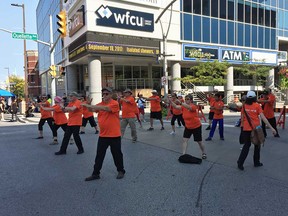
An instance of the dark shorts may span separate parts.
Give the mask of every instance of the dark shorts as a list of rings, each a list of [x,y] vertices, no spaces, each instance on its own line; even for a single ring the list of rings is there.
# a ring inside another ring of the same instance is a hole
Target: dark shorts
[[[95,121],[94,116],[89,116],[91,117],[85,118],[83,116],[82,121],[82,126],[85,127],[86,127],[88,120],[89,122],[92,128],[93,127],[97,126],[97,123]]]
[[[199,127],[194,129],[189,129],[185,127],[184,134],[183,133],[183,138],[187,138],[189,139],[193,133],[194,141],[199,142],[197,141],[202,141],[202,126]]]
[[[214,114],[214,112],[209,112],[209,117],[208,118],[209,120],[213,120]]]
[[[150,114],[150,118],[156,119],[160,119],[158,120],[162,119],[162,111],[158,111],[160,112],[151,112]]]

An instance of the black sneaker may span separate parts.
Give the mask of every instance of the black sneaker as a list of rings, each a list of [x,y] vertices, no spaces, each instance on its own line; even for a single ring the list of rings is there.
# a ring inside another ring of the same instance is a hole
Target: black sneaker
[[[242,171],[244,171],[244,169],[243,165],[242,165],[238,163],[237,162],[238,166],[238,169]]]
[[[124,176],[124,172],[123,171],[119,171],[117,176],[116,179],[122,179]]]
[[[59,151],[54,153],[56,154],[54,155],[65,155],[66,153],[67,152]]]
[[[204,140],[206,141],[211,141],[212,139],[213,138],[209,137]]]
[[[85,177],[85,181],[90,181],[100,179],[100,175],[98,174],[96,175],[92,174],[92,175],[86,178]]]
[[[212,129],[211,128],[211,126],[209,126],[205,129],[208,130]]]
[[[40,136],[36,138],[34,139],[43,139],[45,137],[42,136]]]
[[[86,132],[82,131],[78,134],[86,134],[84,133]]]
[[[95,134],[98,134],[99,132],[100,131],[96,130]]]
[[[259,167],[263,166],[263,163],[260,162],[255,164],[254,163],[254,167]]]
[[[83,154],[84,152],[84,150],[78,150],[77,154]]]
[[[148,129],[147,130],[147,131],[151,131],[155,129],[151,127]]]
[[[164,127],[161,127],[161,130],[164,130]]]

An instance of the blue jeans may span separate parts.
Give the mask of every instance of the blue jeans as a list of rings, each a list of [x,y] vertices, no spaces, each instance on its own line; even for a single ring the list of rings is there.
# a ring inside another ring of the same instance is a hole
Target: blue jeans
[[[224,129],[223,125],[224,123],[223,119],[213,119],[212,123],[212,127],[209,134],[209,137],[212,138],[214,134],[218,121],[219,123],[219,132],[220,138],[224,138],[223,131],[224,133]]]

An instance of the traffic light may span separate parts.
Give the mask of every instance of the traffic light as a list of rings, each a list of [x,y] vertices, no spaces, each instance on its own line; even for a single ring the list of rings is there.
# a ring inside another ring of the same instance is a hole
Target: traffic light
[[[49,72],[52,77],[55,78],[56,78],[57,73],[56,68],[56,66],[55,65],[51,65],[50,68],[50,72]]]
[[[57,23],[59,27],[57,30],[60,34],[61,38],[65,38],[67,34],[67,27],[66,16],[66,12],[65,10],[61,10],[63,11],[59,11],[61,12],[55,16],[60,20],[58,21],[57,22]]]
[[[65,67],[60,66],[59,70],[60,76],[65,76]]]

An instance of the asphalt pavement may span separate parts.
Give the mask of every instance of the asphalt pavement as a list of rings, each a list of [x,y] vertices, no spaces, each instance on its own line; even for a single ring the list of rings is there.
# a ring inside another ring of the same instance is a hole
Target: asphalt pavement
[[[200,165],[179,163],[178,158],[181,154],[181,147],[183,128],[176,128],[176,135],[170,135],[171,129],[169,121],[165,121],[165,130],[161,131],[159,121],[154,122],[154,131],[147,131],[149,123],[143,123],[143,129],[137,124],[138,142],[133,143],[130,134],[130,128],[127,127],[125,135],[122,141],[122,148],[126,173],[124,178],[120,180],[116,179],[117,172],[110,152],[108,149],[101,173],[101,179],[89,182],[84,181],[92,172],[96,150],[98,135],[94,134],[94,129],[87,125],[85,134],[81,135],[85,153],[80,155],[76,155],[77,149],[75,145],[68,145],[67,155],[55,156],[54,152],[59,151],[60,145],[49,146],[52,141],[52,135],[47,123],[44,127],[44,140],[34,139],[38,136],[37,127],[39,115],[29,118],[21,117],[22,122],[0,121],[0,171],[1,175],[0,188],[0,215],[6,216],[25,215],[57,216],[67,215],[71,216],[86,215],[114,216],[118,215],[137,216],[187,215],[198,216],[271,216],[286,216],[288,209],[288,156],[287,129],[279,129],[280,138],[274,138],[270,130],[265,145],[261,150],[261,161],[265,166],[256,168],[253,165],[253,145],[244,165],[245,171],[238,170],[236,162],[240,153],[240,146],[238,140],[240,129],[234,126],[235,121],[239,118],[239,113],[226,112],[224,120],[225,127],[224,131],[225,141],[221,141],[217,130],[214,135],[213,140],[209,142],[204,141],[208,157]],[[201,156],[198,144],[190,139],[187,153],[197,157]],[[203,122],[203,141],[208,135],[209,131],[204,130],[208,124]],[[64,133],[59,129],[59,141]],[[4,116],[8,121],[10,116]]]

